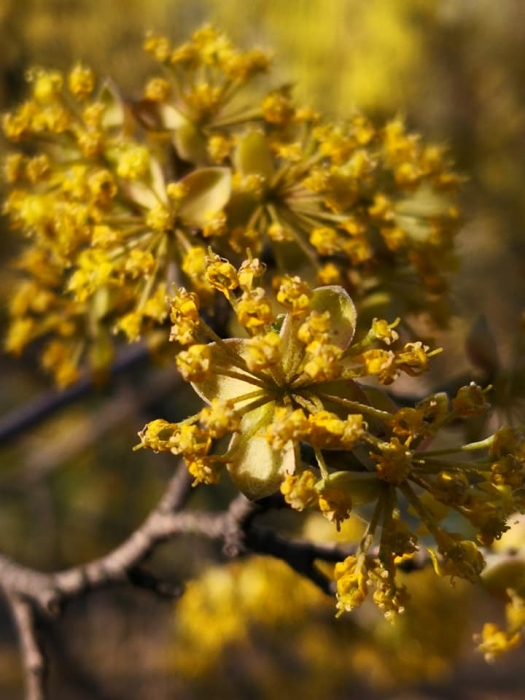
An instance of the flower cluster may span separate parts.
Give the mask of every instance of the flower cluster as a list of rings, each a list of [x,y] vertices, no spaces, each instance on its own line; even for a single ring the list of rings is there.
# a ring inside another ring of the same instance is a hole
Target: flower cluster
[[[406,593],[396,585],[396,561],[415,554],[422,536],[432,539],[436,572],[476,582],[485,564],[478,545],[489,545],[507,529],[507,517],[523,505],[523,436],[518,430],[502,429],[482,442],[432,450],[429,445],[450,423],[488,411],[484,390],[474,384],[462,387],[451,401],[445,394],[432,395],[413,407],[398,408],[379,386],[391,384],[402,372],[416,377],[425,370],[435,352],[420,342],[401,343],[395,324],[376,319],[362,340],[353,342],[356,323],[356,309],[345,290],[335,285],[312,289],[300,277],[283,277],[273,300],[259,284],[262,270],[258,259],[248,259],[238,268],[212,253],[207,259],[205,276],[209,284],[227,298],[246,337],[219,339],[200,317],[197,296],[181,288],[171,300],[172,338],[186,347],[177,356],[178,369],[207,405],[198,413],[176,425],[160,419],[148,424],[141,434],[142,446],[183,456],[196,482],[215,483],[225,467],[238,488],[254,500],[279,491],[294,510],[316,509],[339,528],[355,509],[366,508],[369,524],[356,555],[336,566],[339,610],[350,610],[365,599],[370,588],[375,588],[374,599],[387,616],[403,609]],[[478,544],[447,528],[449,514],[457,513],[476,530]],[[277,301],[286,313],[275,311]]]
[[[246,92],[253,106],[245,107],[241,96],[255,78],[269,69],[270,57],[260,50],[238,51],[222,33],[205,26],[180,47],[172,47],[165,37],[147,36],[144,49],[161,65],[162,75],[149,79],[139,100],[127,103],[109,81],[99,86],[91,69],[79,64],[66,74],[38,69],[30,72],[31,97],[2,120],[5,137],[22,148],[8,157],[4,169],[9,191],[4,208],[13,227],[22,230],[31,242],[16,264],[24,277],[12,295],[7,349],[18,354],[32,340],[44,337],[42,363],[62,386],[74,381],[86,352],[93,367],[102,369],[111,359],[115,331],[134,341],[168,320],[164,299],[173,281],[198,292],[205,303],[212,303],[212,288],[203,278],[207,246],[239,264],[249,248],[255,256],[271,246],[272,275],[298,273],[314,284],[345,286],[360,307],[372,298],[407,313],[425,312],[439,322],[445,321],[446,276],[453,268],[453,240],[459,220],[451,199],[458,181],[442,148],[425,145],[397,119],[379,128],[358,112],[341,124],[331,124],[309,109],[295,105],[288,89],[277,89],[260,98]],[[23,149],[26,142],[32,143],[31,156]]]
[[[356,511],[368,524],[356,553],[334,567],[339,610],[351,610],[371,595],[388,618],[403,609],[408,594],[396,579],[396,563],[428,546],[437,573],[477,581],[485,563],[478,545],[489,546],[506,531],[509,515],[523,508],[525,445],[520,429],[503,428],[481,440],[452,447],[440,437],[451,426],[488,413],[487,390],[472,382],[450,397],[438,391],[412,406],[397,406],[388,390],[402,374],[418,378],[438,351],[409,335],[406,316],[423,313],[437,324],[447,322],[447,276],[455,267],[453,241],[460,220],[452,199],[459,181],[443,148],[426,145],[397,118],[379,127],[357,111],[344,122],[331,123],[309,108],[296,105],[287,86],[255,98],[248,90],[256,77],[269,70],[270,57],[260,50],[238,51],[223,34],[205,26],[178,48],[163,37],[148,35],[144,46],[163,71],[149,80],[138,100],[125,102],[109,82],[98,86],[91,69],[78,64],[67,76],[54,71],[33,70],[30,99],[3,119],[5,137],[21,146],[4,163],[8,192],[4,208],[14,229],[20,229],[30,241],[16,263],[23,276],[11,299],[7,349],[18,354],[34,339],[43,339],[41,361],[62,387],[74,381],[85,355],[96,370],[110,364],[116,331],[132,341],[153,335],[174,342],[177,369],[207,405],[179,424],[156,419],[141,431],[141,446],[182,456],[196,483],[215,484],[225,470],[248,498],[260,499],[278,492],[294,511],[317,510],[338,529]],[[358,311],[368,330],[356,332]],[[476,539],[468,539],[459,523],[466,523]]]

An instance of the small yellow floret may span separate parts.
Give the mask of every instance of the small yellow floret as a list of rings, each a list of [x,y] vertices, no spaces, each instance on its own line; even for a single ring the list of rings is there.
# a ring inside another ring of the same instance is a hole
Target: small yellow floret
[[[312,291],[309,285],[298,276],[291,277],[287,276],[282,280],[277,293],[277,301],[282,304],[291,311],[292,316],[299,316],[304,315],[308,312],[310,300],[312,296]]]
[[[270,324],[274,319],[271,304],[267,297],[264,288],[257,287],[243,293],[237,303],[235,311],[239,322],[249,331],[257,332]]]
[[[193,382],[201,382],[208,378],[211,368],[211,352],[208,345],[191,345],[188,350],[182,351],[177,355],[176,360],[177,367],[186,381]]]
[[[223,437],[226,433],[238,430],[240,423],[240,418],[237,414],[233,402],[227,401],[222,401],[218,398],[214,398],[209,406],[201,410],[199,420],[204,429],[207,430],[212,438],[217,439]]]
[[[149,173],[150,165],[150,157],[149,150],[144,147],[136,145],[137,146],[130,145],[120,154],[117,163],[117,175],[125,179],[136,180],[144,177]]]
[[[334,574],[337,586],[337,595],[338,601],[337,606],[340,611],[350,611],[363,603],[367,596],[368,592],[367,584],[368,576],[364,566],[357,567],[358,560],[354,555],[346,558],[343,562],[338,562],[335,567]]]
[[[285,500],[294,510],[301,511],[307,508],[315,506],[318,500],[318,495],[315,486],[317,479],[314,473],[310,470],[306,470],[297,475],[287,474],[280,488],[281,492],[284,496]]]
[[[215,255],[215,256],[207,258],[206,263],[205,279],[210,285],[225,295],[229,300],[230,296],[230,292],[238,288],[239,284],[237,273],[233,265],[226,260]]]
[[[280,362],[282,358],[280,350],[281,346],[281,338],[275,331],[271,331],[262,336],[256,336],[246,341],[246,345],[247,353],[245,359],[249,370],[255,372],[270,369]]]
[[[83,99],[89,96],[93,91],[95,84],[95,77],[93,72],[90,68],[77,64],[70,72],[68,78],[68,86],[71,93],[78,99]]]

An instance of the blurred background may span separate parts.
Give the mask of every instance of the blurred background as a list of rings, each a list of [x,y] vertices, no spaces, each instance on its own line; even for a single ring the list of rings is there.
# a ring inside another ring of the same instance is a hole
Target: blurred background
[[[146,30],[151,29],[178,43],[204,23],[213,23],[243,48],[258,46],[275,52],[268,88],[292,82],[297,100],[336,118],[358,107],[378,121],[400,114],[425,140],[447,144],[465,183],[461,200],[465,223],[458,242],[463,262],[453,289],[458,320],[440,342],[446,349],[442,372],[468,368],[463,343],[475,318],[485,314],[510,377],[520,377],[520,321],[525,299],[525,234],[525,3],[515,0],[263,0],[0,0],[0,105],[3,112],[24,99],[26,70],[34,65],[66,70],[79,59],[92,66],[100,77],[109,76],[127,94],[135,96],[157,68],[141,49]],[[186,595],[175,605],[129,590],[99,593],[69,606],[61,622],[46,624],[52,668],[52,698],[93,699],[279,698],[293,692],[304,698],[455,698],[485,700],[518,698],[516,687],[523,649],[490,668],[473,652],[472,635],[486,619],[501,619],[504,606],[464,585],[453,588],[425,572],[409,576],[414,603],[397,627],[384,623],[371,609],[334,621],[334,604],[277,562],[256,558],[244,563],[221,565],[221,554],[208,543],[186,541],[167,545],[152,564],[172,580],[191,578]],[[162,457],[131,451],[138,430],[152,417],[180,418],[180,405],[188,403],[169,371],[132,366],[103,389],[84,396],[38,426],[0,445],[0,550],[26,564],[49,570],[71,566],[103,554],[125,538],[153,506],[172,468]],[[21,361],[1,356],[0,413],[5,417],[35,402],[52,389],[28,353]],[[21,698],[21,672],[10,621],[0,610],[0,698]],[[0,242],[0,300],[6,300],[13,275],[8,262],[21,243],[3,224]],[[195,500],[195,507],[219,507],[231,497],[227,485],[204,491]],[[303,536],[324,537],[323,523],[311,517],[300,522]]]

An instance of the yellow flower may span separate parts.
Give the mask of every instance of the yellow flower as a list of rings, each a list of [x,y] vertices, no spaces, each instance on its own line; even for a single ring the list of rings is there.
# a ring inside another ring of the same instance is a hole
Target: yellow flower
[[[337,563],[335,567],[334,574],[337,587],[337,597],[338,601],[337,606],[340,612],[349,611],[361,605],[368,595],[368,589],[367,585],[368,575],[366,568],[362,560],[359,561],[355,556],[349,556],[342,562]]]
[[[337,530],[340,530],[341,523],[349,517],[353,503],[349,494],[345,490],[325,488],[320,491],[318,501],[320,510],[324,517],[331,522],[335,522]]]
[[[301,511],[318,503],[318,494],[315,487],[317,479],[314,472],[307,470],[297,475],[286,474],[285,478],[280,487],[281,493],[284,495],[286,502],[290,504],[294,510]]]
[[[456,411],[462,416],[467,416],[484,415],[490,408],[490,404],[486,401],[485,392],[481,388],[472,381],[468,386],[462,387],[458,390],[456,397],[451,401]]]
[[[71,93],[78,99],[83,99],[89,96],[93,91],[95,84],[95,77],[93,71],[89,68],[78,64],[70,71],[68,78],[68,86]]]
[[[136,145],[128,145],[118,156],[116,171],[117,175],[125,179],[134,180],[138,180],[146,176],[150,170],[150,155],[148,149],[144,147]]]
[[[371,457],[377,462],[376,468],[379,478],[393,484],[398,485],[406,480],[412,469],[412,463],[413,453],[407,449],[406,445],[400,442],[398,438],[394,437],[390,442],[381,445],[381,455],[371,453]]]
[[[477,650],[483,653],[487,662],[493,662],[496,658],[520,645],[522,636],[521,632],[511,632],[501,629],[497,624],[491,623],[485,623],[483,627],[482,632],[474,637],[474,641],[478,642]]]
[[[217,340],[207,345],[193,345],[178,355],[177,364],[197,392],[211,406],[227,406],[238,417],[238,422],[228,424],[233,435],[226,453],[221,456],[238,488],[251,498],[261,498],[277,490],[287,474],[294,474],[299,456],[299,441],[308,439],[316,425],[315,444],[343,449],[356,441],[363,430],[362,421],[352,418],[345,421],[346,409],[342,421],[337,415],[332,419],[334,431],[330,432],[330,423],[324,427],[323,438],[320,432],[323,412],[310,397],[316,392],[316,382],[304,372],[305,345],[296,337],[300,320],[296,318],[294,304],[290,302],[292,309],[280,322],[280,331],[273,330],[271,326],[277,320],[269,305],[262,313],[247,314],[245,303],[248,296],[256,292],[258,288],[242,294],[239,300],[231,299],[238,318],[249,332],[260,332],[252,338]],[[309,312],[328,313],[331,323],[326,332],[326,344],[341,351],[350,343],[355,328],[355,308],[345,291],[336,287],[311,290],[294,280],[291,287],[299,293],[291,297],[300,300],[301,317]],[[172,304],[171,316],[175,321],[180,336],[183,321],[192,326],[197,309],[192,297],[185,292],[180,292]],[[345,396],[365,397],[352,380],[344,380],[342,389]],[[205,408],[204,422],[212,439],[217,435]],[[307,414],[319,415],[317,425],[307,419]],[[231,295],[228,285],[224,285],[224,295]],[[256,300],[259,307],[266,298]],[[325,382],[322,388],[331,388]]]
[[[195,382],[201,382],[206,380],[210,373],[211,369],[211,352],[209,346],[205,345],[191,345],[187,351],[181,351],[177,356],[176,361],[177,367],[186,381]]]

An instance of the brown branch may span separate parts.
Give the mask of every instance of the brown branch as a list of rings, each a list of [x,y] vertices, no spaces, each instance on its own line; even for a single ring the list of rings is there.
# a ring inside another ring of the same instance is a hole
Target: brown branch
[[[332,563],[342,561],[348,556],[355,553],[357,548],[356,544],[344,546],[333,544],[316,543],[305,540],[290,540],[282,537],[269,529],[263,528],[259,528],[251,530],[247,538],[250,549],[255,552],[267,554],[284,561],[296,572],[310,580],[326,594],[331,595],[335,593],[334,581],[322,573],[316,566],[316,561],[320,560]]]
[[[88,591],[130,581],[138,585],[145,584],[145,574],[140,575],[140,564],[151,555],[157,545],[179,534],[194,534],[223,541],[227,547],[229,556],[237,556],[244,551],[243,532],[247,523],[260,508],[241,495],[234,501],[225,513],[182,512],[190,491],[190,478],[185,469],[179,469],[168,485],[158,505],[140,526],[120,545],[106,555],[86,564],[55,573],[43,573],[17,563],[0,553],[0,583],[6,594],[29,601],[41,611],[47,614],[56,614],[67,601],[84,594]]]
[[[99,589],[117,584],[130,584],[153,591],[160,595],[172,597],[182,595],[182,584],[162,581],[141,566],[158,545],[178,535],[196,535],[222,542],[224,554],[233,559],[253,553],[264,554],[282,559],[293,569],[313,582],[326,593],[334,594],[334,582],[317,568],[316,561],[336,563],[356,551],[356,545],[345,546],[287,539],[268,529],[256,526],[255,517],[274,506],[271,501],[255,503],[240,495],[232,501],[225,512],[208,512],[184,510],[191,490],[190,477],[182,465],[169,482],[159,503],[142,524],[120,545],[104,556],[85,564],[54,573],[43,573],[19,564],[0,553],[0,584],[12,609],[17,628],[26,671],[27,697],[31,700],[44,700],[45,659],[38,642],[34,619],[38,614],[57,615],[68,601]],[[413,567],[420,568],[426,564],[427,557],[422,556]]]
[[[13,617],[18,634],[22,660],[25,672],[26,700],[44,700],[47,696],[45,689],[45,684],[47,673],[47,668],[44,654],[36,627],[35,612],[30,602],[16,595],[7,594],[7,598]]]
[[[57,614],[66,602],[87,592],[110,584],[136,581],[138,565],[151,554],[155,546],[177,532],[204,531],[208,522],[194,514],[180,512],[187,500],[191,486],[189,476],[185,469],[179,469],[168,485],[158,505],[142,525],[121,545],[104,557],[82,566],[56,573],[43,573],[17,563],[0,554],[0,586],[11,609],[18,635],[22,659],[24,664],[27,700],[45,700],[46,661],[37,634],[35,620],[38,613]],[[211,529],[217,531],[217,527]]]
[[[79,400],[89,393],[96,385],[92,373],[86,371],[77,383],[63,390],[53,389],[45,392],[20,408],[0,417],[0,443],[5,443],[23,434],[29,429],[41,423],[57,411]],[[108,372],[111,377],[121,374],[142,363],[148,357],[149,351],[146,345],[142,343],[136,343],[122,349],[117,359]]]
[[[328,593],[333,593],[333,585],[314,565],[317,560],[335,563],[356,552],[356,544],[344,546],[283,538],[271,530],[253,526],[253,520],[265,508],[239,494],[226,512],[212,513],[197,511],[182,511],[188,496],[190,480],[185,470],[181,468],[171,480],[159,504],[139,527],[120,545],[106,555],[91,562],[55,573],[43,573],[21,565],[0,554],[0,584],[7,593],[30,601],[45,614],[56,614],[66,602],[90,591],[116,584],[131,583],[154,590],[162,587],[162,583],[139,567],[158,545],[180,534],[197,535],[222,542],[225,554],[232,559],[251,553],[267,554],[286,561],[294,570],[310,579]],[[429,558],[422,555],[411,562],[411,569],[421,568],[427,564]],[[168,583],[164,593],[170,591]]]

